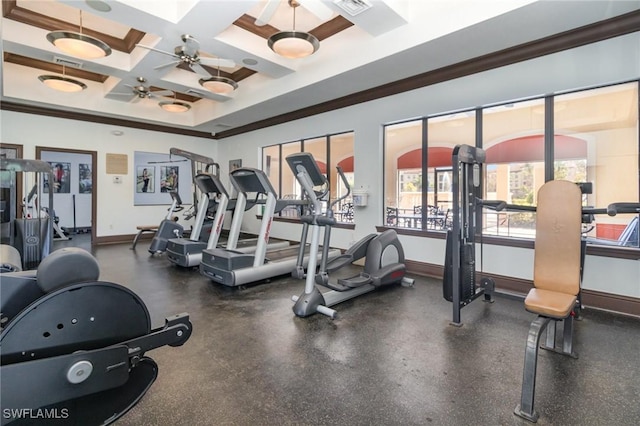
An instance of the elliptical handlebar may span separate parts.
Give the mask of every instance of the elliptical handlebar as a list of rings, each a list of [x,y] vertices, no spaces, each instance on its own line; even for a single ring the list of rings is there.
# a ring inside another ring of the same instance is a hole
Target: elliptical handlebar
[[[492,210],[498,211],[502,211],[503,210],[507,207],[507,203],[503,201],[499,200],[489,200],[477,199],[478,204],[482,205],[482,206]]]
[[[347,190],[346,194],[342,196],[337,198],[332,202],[329,205],[329,210],[332,210],[333,206],[334,206],[345,199],[349,197],[351,193],[351,188],[349,183],[341,167],[339,165],[335,167],[341,179]]]

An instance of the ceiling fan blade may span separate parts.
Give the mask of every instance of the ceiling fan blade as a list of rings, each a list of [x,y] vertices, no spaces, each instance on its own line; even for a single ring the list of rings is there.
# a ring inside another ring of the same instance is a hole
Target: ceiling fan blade
[[[220,58],[212,58],[200,57],[200,63],[207,66],[227,68],[232,68],[236,66],[235,62],[233,60]]]
[[[164,64],[154,67],[154,70],[157,70],[171,66],[175,66],[180,64],[183,61],[179,60],[176,60],[178,61],[175,61]]]
[[[181,36],[184,43],[183,46],[183,51],[186,55],[191,56],[196,56],[200,47],[200,43],[192,35],[185,34]]]
[[[170,56],[174,57],[177,56],[173,53],[168,52],[151,47],[139,44],[136,44],[137,47],[139,47],[156,52]]]
[[[170,90],[162,90],[158,91],[153,91],[149,93],[153,96],[166,97],[172,97],[174,96],[174,92]]]
[[[301,6],[302,6],[321,20],[326,21],[330,19],[334,14],[333,10],[324,4],[323,4],[321,0],[298,0]]]
[[[111,93],[108,95],[117,96],[126,96],[130,97],[135,95],[136,94],[130,92],[128,93]]]
[[[196,73],[206,78],[208,78],[212,76],[209,72],[200,65],[198,64],[193,64],[192,66],[191,64],[191,69]]]
[[[268,0],[267,4],[263,8],[255,22],[255,25],[262,26],[266,25],[270,21],[278,7],[281,0]]]
[[[140,102],[143,98],[136,94],[134,98],[132,99],[131,103],[136,103]]]

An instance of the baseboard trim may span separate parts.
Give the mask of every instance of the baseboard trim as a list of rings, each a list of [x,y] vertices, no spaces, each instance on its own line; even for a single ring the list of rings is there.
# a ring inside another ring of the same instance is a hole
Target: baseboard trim
[[[135,238],[136,234],[122,234],[124,235],[101,236],[95,238],[92,245],[104,245],[126,243],[132,243],[134,238]],[[152,239],[154,234],[149,233],[140,235],[139,241]]]
[[[610,311],[618,313],[640,317],[640,298],[619,295],[592,290],[582,290],[582,302],[585,307]],[[493,274],[484,273],[483,275],[493,279],[496,284],[497,291],[512,294],[520,295],[524,297],[532,287],[533,283],[529,280]],[[407,267],[407,271],[412,274],[434,278],[442,280],[444,270],[444,266],[407,260],[405,263]]]

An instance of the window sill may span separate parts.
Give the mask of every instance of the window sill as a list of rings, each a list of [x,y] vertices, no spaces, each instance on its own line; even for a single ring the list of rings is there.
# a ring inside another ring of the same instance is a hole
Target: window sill
[[[587,255],[634,260],[640,260],[640,248],[620,247],[588,244],[587,247]],[[485,244],[512,247],[534,249],[534,240],[488,236],[478,237],[477,242]],[[436,239],[446,239],[446,231],[438,231],[396,227],[378,226],[376,230],[380,232],[389,229],[393,229],[400,235],[418,236]]]

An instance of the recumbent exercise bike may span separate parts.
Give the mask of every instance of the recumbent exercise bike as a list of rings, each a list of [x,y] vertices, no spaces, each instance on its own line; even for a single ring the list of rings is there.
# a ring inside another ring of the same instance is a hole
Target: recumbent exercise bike
[[[0,336],[0,365],[2,404],[1,425],[29,423],[44,419],[63,419],[65,424],[110,424],[122,416],[140,400],[156,379],[159,366],[145,352],[165,345],[180,346],[189,339],[192,329],[188,314],[180,314],[167,318],[163,327],[151,329],[150,315],[143,301],[132,291],[120,285],[97,280],[100,272],[97,260],[86,251],[78,248],[65,248],[53,252],[42,261],[36,271],[3,273],[1,277],[0,305],[2,332]]]

